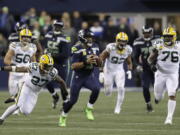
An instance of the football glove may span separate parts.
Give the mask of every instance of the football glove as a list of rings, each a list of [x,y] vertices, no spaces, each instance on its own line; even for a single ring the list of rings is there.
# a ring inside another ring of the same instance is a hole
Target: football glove
[[[100,83],[104,83],[104,74],[105,73],[101,72],[99,74],[99,81]]]
[[[156,65],[153,64],[150,66],[152,71],[155,72],[157,71],[157,69]]]
[[[138,65],[136,68],[137,72],[143,72],[143,69],[141,65]]]
[[[125,73],[127,73],[127,77],[130,81],[132,78],[132,74],[131,70],[129,70]]]

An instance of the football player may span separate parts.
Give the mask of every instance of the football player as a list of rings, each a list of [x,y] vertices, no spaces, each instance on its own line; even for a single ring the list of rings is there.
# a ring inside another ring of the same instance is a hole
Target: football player
[[[46,84],[53,80],[55,80],[60,84],[62,89],[61,89],[65,94],[67,98],[68,93],[66,87],[66,85],[63,79],[59,76],[58,75],[58,71],[53,66],[54,62],[52,57],[48,55],[45,54],[40,57],[40,59],[39,63],[31,63],[24,67],[10,66],[0,67],[0,71],[20,72],[28,73],[28,74],[24,79],[24,81],[20,87],[20,88],[17,99],[15,104],[7,108],[7,109],[0,118],[0,124],[3,124],[4,120],[14,112],[19,109],[21,112],[22,113],[26,115],[30,114],[33,110],[36,104],[38,97],[38,95],[42,87],[46,86]]]
[[[97,99],[99,94],[100,88],[100,84],[97,77],[94,72],[94,67],[100,65],[100,61],[98,57],[99,49],[97,45],[93,43],[93,38],[94,34],[89,30],[80,30],[78,34],[79,40],[79,41],[76,45],[72,47],[72,59],[71,57],[72,63],[71,67],[74,71],[74,74],[70,88],[70,100],[66,103],[64,104],[62,113],[61,114],[59,120],[59,126],[66,126],[66,119],[68,114],[70,110],[77,101],[79,96],[80,91],[82,87],[89,88],[87,89],[91,90],[91,94],[89,100],[85,109],[85,113],[88,120],[94,120],[94,117],[92,112],[93,110],[93,106]]]
[[[15,25],[15,30],[16,32],[10,34],[10,36],[8,38],[9,43],[14,42],[19,42],[19,34],[22,29],[28,28],[26,24],[19,22],[18,21]]]
[[[148,59],[148,61],[151,66],[151,68],[155,71],[154,95],[155,93],[155,103],[157,103],[163,98],[165,91],[167,91],[169,98],[167,105],[167,116],[165,122],[165,124],[172,124],[173,115],[176,107],[176,90],[178,86],[178,82],[179,76],[178,71],[179,73],[180,55],[180,45],[177,41],[176,43],[176,31],[171,27],[167,27],[169,28],[165,28],[163,32],[163,42],[159,42],[154,45],[154,48],[151,53]]]
[[[19,42],[20,41],[19,38],[19,34],[22,29],[28,28],[28,25],[24,23],[20,22],[17,22],[15,26],[15,30],[16,32],[11,34],[8,39],[9,43],[15,42]],[[37,61],[39,58],[42,54],[43,50],[38,38],[32,33],[32,35],[31,42],[36,45],[37,49],[36,54]]]
[[[9,45],[9,49],[4,59],[4,63],[7,65],[24,66],[28,65],[31,62],[35,62],[36,60],[35,53],[36,55],[36,49],[37,51],[36,45],[32,44],[31,42],[32,34],[30,30],[28,29],[24,29],[19,32],[20,42],[13,42]],[[14,102],[14,98],[17,94],[18,90],[18,86],[17,88],[19,82],[24,80],[24,76],[28,74],[24,73],[18,73],[10,72],[9,77],[9,91],[11,98],[8,98],[5,102],[5,103]]]
[[[146,105],[146,108],[147,112],[153,112],[153,108],[151,102],[150,87],[151,83],[153,86],[154,82],[154,74],[149,65],[147,61],[148,56],[150,55],[150,51],[152,50],[152,46],[155,41],[155,39],[153,37],[153,28],[152,28],[148,26],[143,26],[142,31],[143,37],[140,37],[135,40],[133,44],[134,48],[134,61],[136,65],[136,70],[138,73],[142,73],[142,77],[141,78],[142,80],[143,94]]]
[[[115,43],[111,43],[107,45],[105,50],[100,54],[100,59],[101,57],[102,61],[105,61],[103,72],[100,73],[99,78],[100,82],[103,83],[104,81],[105,93],[107,96],[110,95],[113,89],[113,87],[114,81],[115,81],[117,88],[118,93],[117,97],[116,106],[114,112],[115,114],[119,114],[121,110],[121,106],[124,99],[125,89],[124,87],[125,83],[125,72],[123,66],[124,61],[126,61],[128,66],[128,72],[127,70],[128,78],[129,79],[133,78],[132,77],[132,72],[131,74],[132,66],[132,62],[131,58],[132,48],[131,49],[130,45],[127,45],[128,39],[127,33],[121,32],[116,35],[116,41]]]
[[[68,41],[66,36],[62,33],[62,30],[64,26],[63,22],[55,20],[53,24],[53,30],[49,32],[45,35],[45,49],[46,53],[51,55],[53,58],[55,63],[54,66],[58,71],[59,75],[64,79],[62,80],[66,80],[67,64],[67,60],[69,56],[69,41]],[[52,107],[55,109],[57,105],[59,98],[59,96],[54,89],[56,83],[52,82],[47,85],[47,88],[52,95],[53,99]],[[63,96],[62,90],[61,93]]]

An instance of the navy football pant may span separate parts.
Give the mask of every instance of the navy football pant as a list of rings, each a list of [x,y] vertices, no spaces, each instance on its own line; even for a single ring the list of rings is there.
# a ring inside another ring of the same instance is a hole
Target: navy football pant
[[[142,74],[142,79],[143,93],[144,98],[146,103],[150,102],[151,101],[150,90],[149,90],[151,83],[153,86],[154,82],[154,73],[152,71],[148,70],[144,70]]]
[[[93,72],[92,74],[88,76],[84,76],[74,75],[71,86],[70,96],[70,100],[66,103],[64,104],[63,109],[65,113],[68,113],[72,107],[77,101],[79,97],[79,94],[82,87],[84,87],[90,90],[91,90],[91,94],[89,99],[89,103],[94,104],[96,101],[98,97],[100,89],[100,84],[98,79]]]
[[[54,64],[54,67],[58,70],[58,74],[65,82],[66,79],[67,65],[64,65],[60,64],[62,65],[58,64]],[[46,86],[49,92],[52,94],[55,92],[54,88],[58,86],[58,88],[59,86],[61,90],[61,87],[60,85],[56,85],[58,84],[53,81],[49,83],[46,85]],[[61,95],[63,95],[62,91],[61,91]]]

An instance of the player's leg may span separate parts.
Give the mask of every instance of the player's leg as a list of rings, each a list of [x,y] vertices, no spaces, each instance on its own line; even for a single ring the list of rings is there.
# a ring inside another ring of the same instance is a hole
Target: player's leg
[[[176,90],[178,86],[178,76],[177,74],[173,74],[173,75],[166,76],[168,77],[166,81],[166,85],[168,93],[169,98],[167,106],[168,110],[167,108],[167,115],[166,119],[165,124],[172,124],[173,115],[175,111],[176,105],[176,95],[175,97],[176,93]]]
[[[123,71],[116,73],[115,80],[117,88],[117,99],[115,108],[114,112],[115,114],[119,114],[121,110],[121,106],[123,102],[125,93],[125,87],[124,89],[125,81],[125,72]]]
[[[150,87],[150,85],[152,81],[152,77],[151,76],[152,72],[148,70],[144,70],[142,74],[142,83],[143,91],[143,95],[146,105],[147,112],[152,112],[153,110],[151,102]]]
[[[67,74],[67,65],[65,64],[61,65],[57,65],[56,68],[57,70],[58,68],[58,73],[61,78],[66,82]],[[67,100],[66,93],[63,92],[65,91],[60,90],[62,99],[64,100],[62,101],[66,101]],[[60,89],[62,89],[62,87],[63,86],[59,85]]]
[[[9,89],[10,97],[4,101],[4,103],[8,103],[15,102],[15,98],[18,91],[18,84],[19,80],[18,76],[13,75],[15,74],[10,73],[9,76],[8,85]]]
[[[166,91],[166,78],[163,74],[156,72],[155,75],[154,90],[154,95],[157,102],[158,100],[158,102],[163,99],[165,91]]]
[[[110,73],[105,71],[104,74],[104,86],[105,94],[106,96],[110,96],[112,92],[113,89],[114,77],[113,73]]]
[[[2,115],[0,118],[0,125],[3,124],[4,120],[12,114],[17,110],[19,109],[17,105],[15,104],[12,105],[6,109],[6,110]]]
[[[78,76],[76,75],[74,76],[73,77],[73,78],[70,89],[70,99],[69,101],[64,103],[63,105],[63,109],[59,119],[59,121],[58,125],[63,127],[66,126],[66,120],[68,113],[72,108],[73,106],[77,101],[79,97],[79,93],[82,86],[84,80]]]
[[[51,82],[47,84],[46,87],[51,95],[52,95],[53,100],[52,104],[52,108],[55,109],[59,100],[59,96],[55,90],[54,88],[54,84],[53,83],[55,82]]]
[[[17,104],[19,106],[21,113],[23,113],[25,115],[29,115],[33,110],[37,102],[38,96],[38,92],[32,91],[34,90],[28,87],[29,86],[24,85],[22,89],[22,97],[21,95]]]
[[[11,106],[3,113],[3,114],[0,118],[0,124],[2,124],[5,119],[19,109],[20,105],[15,104]],[[23,95],[24,95],[22,91],[24,84],[20,89],[18,93],[17,100],[16,99],[17,103],[19,102],[19,98],[23,97]],[[25,101],[21,99],[22,104],[23,102]],[[23,99],[25,99],[24,97]]]
[[[89,89],[90,91],[91,89],[91,94],[89,100],[85,109],[86,116],[88,120],[94,120],[94,117],[92,112],[94,108],[93,107],[95,103],[98,98],[100,90],[100,84],[97,77],[96,76],[92,74],[92,75],[88,77],[88,78],[84,84],[84,87]]]

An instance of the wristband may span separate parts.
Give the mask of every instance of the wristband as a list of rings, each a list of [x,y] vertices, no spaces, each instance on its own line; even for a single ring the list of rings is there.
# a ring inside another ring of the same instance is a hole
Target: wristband
[[[16,66],[12,66],[12,72],[16,72]]]

